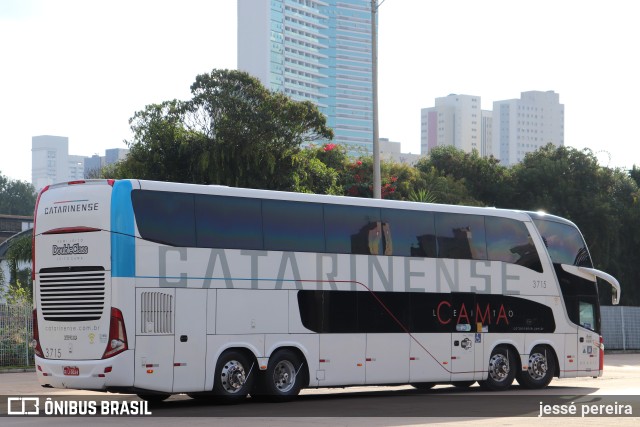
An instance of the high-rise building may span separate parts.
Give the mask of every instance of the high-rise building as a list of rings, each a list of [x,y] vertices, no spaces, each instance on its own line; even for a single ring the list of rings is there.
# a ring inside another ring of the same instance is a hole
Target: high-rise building
[[[85,178],[98,178],[100,171],[105,165],[105,157],[95,154],[90,157],[85,158]]]
[[[53,183],[94,178],[98,177],[100,169],[104,166],[125,159],[129,151],[128,149],[115,148],[105,150],[105,156],[94,155],[90,157],[69,154],[68,137],[44,135],[32,137],[32,183],[37,191]]]
[[[104,164],[107,165],[115,163],[125,159],[129,152],[129,149],[117,148],[110,149],[105,149],[105,155]]]
[[[481,98],[477,96],[452,94],[445,97],[436,98],[434,107],[421,109],[421,151],[423,155],[427,154],[434,148],[440,146],[453,146],[466,152],[477,150],[480,155],[487,156],[491,154],[489,150],[491,143],[484,140],[490,133],[491,125],[488,113],[481,110]]]
[[[68,137],[47,135],[41,135],[32,137],[32,183],[37,191],[53,183],[69,180],[69,169],[70,163],[68,151]]]
[[[373,122],[371,55],[371,0],[238,0],[238,68],[255,76],[270,90],[282,92],[294,99],[311,101],[326,115],[328,124],[334,131],[334,142],[348,147],[351,154],[370,153],[372,148]]]
[[[564,145],[564,105],[559,103],[559,95],[553,91],[530,91],[521,93],[520,99],[497,101],[493,103],[493,147],[495,155],[500,159],[502,165],[512,165],[522,161],[527,153],[534,151],[547,144],[551,143],[559,147]]]

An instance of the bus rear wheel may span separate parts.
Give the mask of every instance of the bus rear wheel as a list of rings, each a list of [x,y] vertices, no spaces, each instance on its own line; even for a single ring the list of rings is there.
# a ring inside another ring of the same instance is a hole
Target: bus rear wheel
[[[303,368],[303,362],[295,352],[287,349],[282,349],[273,354],[270,358],[267,369],[261,379],[261,383],[257,389],[259,397],[266,398],[270,400],[281,401],[290,400],[297,396],[304,385],[305,374],[306,372]]]
[[[511,385],[515,377],[516,367],[516,363],[513,351],[505,347],[499,346],[494,349],[492,353],[489,361],[488,376],[486,380],[480,382],[481,387],[488,390],[497,391],[507,390]]]
[[[546,387],[551,381],[555,374],[556,366],[555,357],[553,352],[548,346],[540,345],[532,348],[528,361],[528,367],[526,371],[519,371],[517,377],[517,381],[523,388],[532,389],[538,389]]]
[[[255,363],[242,352],[234,350],[230,350],[222,354],[218,360],[215,371],[213,393],[220,398],[228,402],[234,402],[243,400],[252,388],[256,374],[255,371]]]

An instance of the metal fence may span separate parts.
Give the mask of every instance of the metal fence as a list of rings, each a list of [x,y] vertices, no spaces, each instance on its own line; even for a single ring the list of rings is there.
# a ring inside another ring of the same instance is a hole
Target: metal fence
[[[32,307],[28,305],[16,305],[0,304],[0,367],[32,367],[34,363],[33,350],[30,345],[33,335]]]
[[[34,367],[33,349],[30,345],[33,334],[32,307],[27,305],[14,305],[0,304],[0,367]],[[604,306],[601,308],[602,318],[602,332],[606,350],[640,350],[640,307]]]
[[[601,306],[602,322],[602,334],[604,339],[605,349],[614,350],[640,350],[640,307],[620,306]]]

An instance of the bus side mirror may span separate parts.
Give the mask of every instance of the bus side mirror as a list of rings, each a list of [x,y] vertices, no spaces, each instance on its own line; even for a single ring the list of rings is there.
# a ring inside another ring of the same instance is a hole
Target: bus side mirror
[[[565,265],[563,264],[562,266],[564,270],[568,272],[585,278],[589,278],[594,281],[598,278],[602,279],[608,283],[612,286],[612,305],[618,305],[620,300],[621,290],[620,284],[617,279],[609,274],[597,269],[585,267],[578,267]]]

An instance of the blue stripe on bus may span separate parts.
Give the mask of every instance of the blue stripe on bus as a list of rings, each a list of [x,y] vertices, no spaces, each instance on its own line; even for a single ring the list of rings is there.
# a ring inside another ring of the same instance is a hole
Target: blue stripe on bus
[[[115,181],[113,188],[111,206],[111,245],[112,277],[135,277],[135,248],[134,225],[134,217],[131,199],[132,186],[130,181]]]

